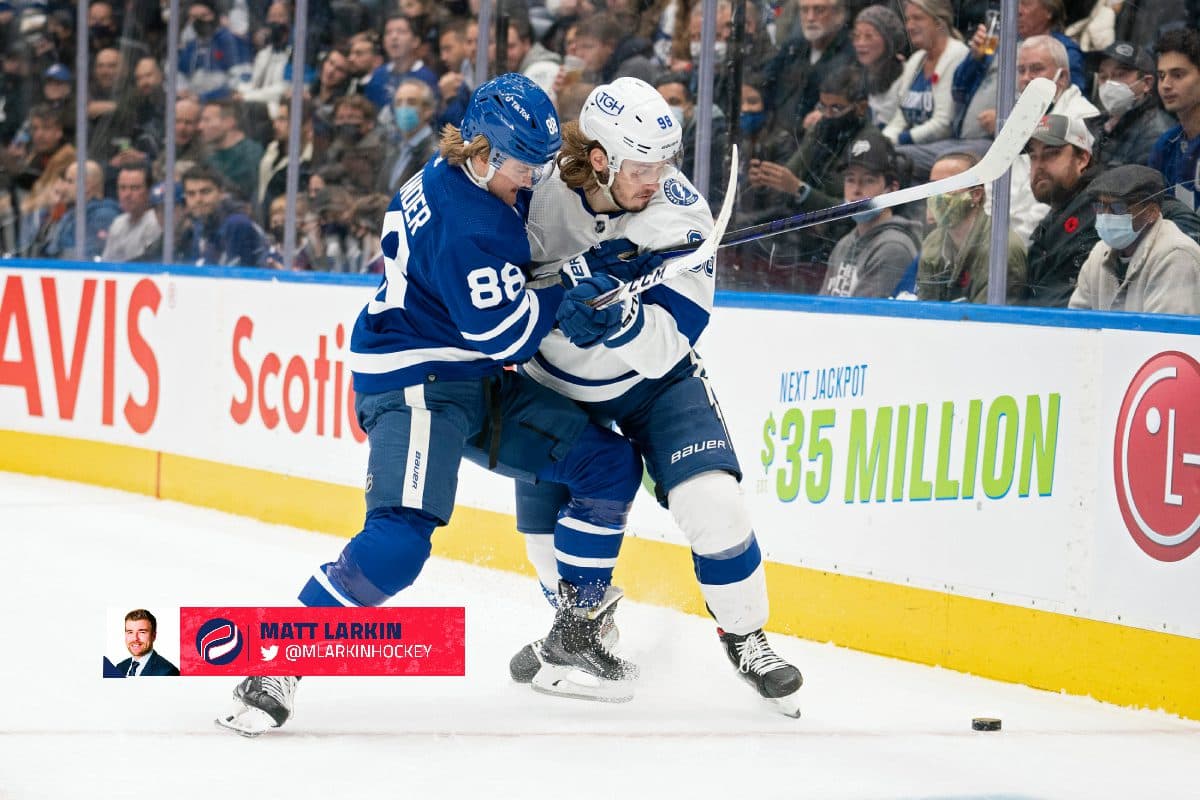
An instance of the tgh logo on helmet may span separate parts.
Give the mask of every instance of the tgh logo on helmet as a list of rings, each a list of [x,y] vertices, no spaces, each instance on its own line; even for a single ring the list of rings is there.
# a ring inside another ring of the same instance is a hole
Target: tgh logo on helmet
[[[596,97],[596,101],[598,108],[607,114],[614,116],[621,114],[624,109],[624,105],[611,95],[605,91],[601,91]]]

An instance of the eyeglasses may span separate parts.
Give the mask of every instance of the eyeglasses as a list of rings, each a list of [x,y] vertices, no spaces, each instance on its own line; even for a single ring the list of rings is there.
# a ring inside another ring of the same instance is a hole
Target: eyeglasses
[[[1113,200],[1108,202],[1098,201],[1093,203],[1094,214],[1106,214],[1123,215],[1131,213],[1137,204],[1132,204],[1122,200]]]
[[[820,112],[823,116],[837,118],[845,115],[852,109],[852,105],[833,104],[829,105],[819,102],[816,106],[816,110]]]

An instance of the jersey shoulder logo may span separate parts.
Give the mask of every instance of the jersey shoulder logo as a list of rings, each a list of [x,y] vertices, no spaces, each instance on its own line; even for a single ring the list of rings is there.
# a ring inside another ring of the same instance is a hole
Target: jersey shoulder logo
[[[680,181],[674,178],[669,178],[663,185],[663,191],[668,200],[673,204],[681,206],[689,206],[695,203],[699,199],[699,195],[690,189]]]

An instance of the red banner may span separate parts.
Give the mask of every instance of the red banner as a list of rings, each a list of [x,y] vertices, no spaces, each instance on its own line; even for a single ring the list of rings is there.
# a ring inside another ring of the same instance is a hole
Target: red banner
[[[393,675],[461,676],[465,674],[465,611],[462,607],[366,608],[321,608],[185,607],[180,609],[180,675],[229,675],[364,676]]]

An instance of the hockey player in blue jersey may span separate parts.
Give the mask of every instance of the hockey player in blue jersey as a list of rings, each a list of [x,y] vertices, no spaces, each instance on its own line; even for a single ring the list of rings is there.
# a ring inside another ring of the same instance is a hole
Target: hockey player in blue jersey
[[[586,672],[614,700],[626,699],[635,667],[610,653],[600,640],[600,627],[618,596],[609,585],[630,505],[640,483],[641,465],[629,443],[613,432],[589,423],[586,413],[568,399],[503,366],[528,360],[554,323],[564,288],[528,289],[522,268],[531,260],[521,210],[531,188],[549,178],[561,140],[556,113],[544,92],[522,75],[506,74],[486,83],[474,92],[460,128],[445,126],[437,155],[396,194],[384,219],[381,243],[386,270],[379,290],[360,313],[350,342],[357,415],[370,443],[364,526],[334,561],[321,565],[298,594],[306,606],[377,606],[413,582],[430,554],[432,532],[451,518],[461,460],[465,457],[519,479],[549,481],[565,487],[569,496],[559,510],[553,547],[562,553],[561,580],[553,586],[559,610],[547,638],[547,659],[562,669]],[[257,735],[288,720],[298,677],[250,677],[233,692],[239,706],[217,723],[244,735]],[[584,254],[571,263],[604,272],[611,250]],[[643,257],[638,263],[614,265],[624,270],[651,266],[656,259]]]
[[[757,690],[791,716],[799,715],[795,696],[802,683],[800,672],[773,652],[762,629],[768,618],[768,598],[760,552],[739,488],[741,473],[716,400],[694,346],[708,322],[715,290],[711,263],[645,291],[620,317],[590,308],[586,301],[618,285],[610,274],[581,278],[559,311],[560,328],[549,335],[523,371],[539,383],[578,401],[601,425],[613,421],[641,449],[661,503],[667,506],[692,547],[695,574],[729,660]],[[535,262],[548,263],[601,242],[623,237],[651,250],[707,237],[714,223],[706,201],[675,168],[681,133],[659,92],[636,78],[621,78],[590,92],[577,123],[565,124],[558,172],[534,191],[527,228]],[[567,487],[541,483],[517,486],[517,522],[543,586],[551,589],[559,579],[555,532],[557,511],[570,499]],[[522,648],[510,665],[513,678],[521,683],[536,680],[547,669],[545,645],[539,641]]]

